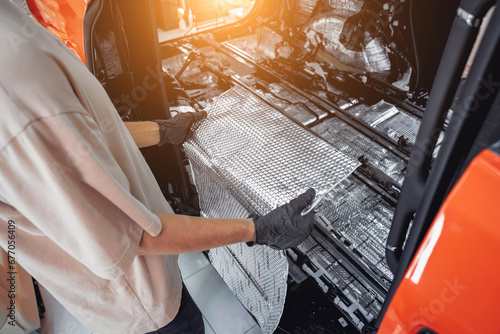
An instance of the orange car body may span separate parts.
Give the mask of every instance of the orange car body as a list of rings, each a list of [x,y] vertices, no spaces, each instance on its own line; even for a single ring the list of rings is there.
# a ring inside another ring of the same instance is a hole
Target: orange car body
[[[90,0],[69,1],[55,0],[27,0],[28,7],[34,18],[42,25],[54,34],[85,63],[85,49],[83,27],[84,17]]]
[[[417,333],[424,328],[428,328],[437,333],[500,333],[500,319],[496,305],[500,297],[500,285],[498,281],[500,269],[496,267],[500,238],[500,220],[498,194],[500,187],[500,156],[489,150],[485,150],[475,158],[447,197],[400,284],[380,327],[379,333]]]

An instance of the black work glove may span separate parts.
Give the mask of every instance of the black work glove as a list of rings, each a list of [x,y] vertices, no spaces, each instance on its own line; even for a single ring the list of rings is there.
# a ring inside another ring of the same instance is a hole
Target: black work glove
[[[192,123],[204,119],[208,114],[204,111],[194,113],[192,112],[180,113],[176,115],[170,119],[166,120],[153,120],[159,124],[160,140],[158,146],[162,146],[166,143],[175,144],[180,144],[184,142],[189,136]]]
[[[252,243],[247,243],[247,245],[252,246],[255,244],[267,245],[274,249],[281,250],[297,246],[308,237],[312,230],[314,225],[314,212],[310,212],[302,217],[301,213],[306,207],[312,203],[315,197],[315,190],[311,188],[288,203],[275,209],[266,215],[259,217],[253,219],[255,226],[255,241]]]

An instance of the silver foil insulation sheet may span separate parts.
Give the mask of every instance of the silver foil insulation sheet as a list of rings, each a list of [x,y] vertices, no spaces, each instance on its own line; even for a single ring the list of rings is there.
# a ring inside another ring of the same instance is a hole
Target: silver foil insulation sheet
[[[382,171],[394,180],[397,184],[402,185],[406,169],[406,161],[400,158],[390,151],[347,124],[338,118],[330,118],[312,127],[312,130],[329,142],[335,147],[341,151],[357,160],[361,158],[365,158],[372,165]]]
[[[359,119],[364,123],[390,138],[393,142],[398,144],[405,143],[405,145],[412,147],[415,143],[419,128],[420,128],[421,120],[415,116],[408,113],[400,109],[394,105],[381,99],[377,104],[370,106],[363,104],[357,105],[347,110],[347,113]],[[441,144],[444,139],[444,132],[441,132],[438,138],[435,149],[433,153],[433,158],[435,158],[439,152]]]
[[[303,125],[308,126],[311,124],[328,116],[327,112],[319,108],[306,98],[293,92],[293,91],[282,84],[276,83],[272,83],[267,87],[267,91],[257,90],[256,93],[275,106],[279,108],[286,114]]]
[[[308,19],[309,19],[316,6],[318,2],[317,0],[300,0],[296,6],[295,16],[295,22],[298,26],[302,24]],[[327,0],[330,7],[339,11],[352,15],[360,11],[364,2],[363,0]]]
[[[331,234],[330,238],[335,238],[350,251],[351,256],[357,257],[358,261],[364,262],[376,276],[380,277],[388,289],[393,276],[385,260],[385,245],[394,212],[394,208],[379,194],[360,181],[353,174],[341,182],[329,193],[323,199],[316,208],[318,224],[324,226]],[[342,292],[342,296],[335,297],[334,303],[349,316],[352,321],[361,331],[365,325],[377,317],[382,307],[383,299],[372,291],[370,287],[358,279],[344,260],[338,256],[337,247],[321,238],[318,233],[313,232],[311,236],[296,248],[310,260],[311,264],[304,263],[301,269],[314,279],[326,294],[334,286]],[[294,250],[287,250],[288,255],[296,261],[298,257]]]
[[[359,119],[367,125],[386,135],[396,143],[400,143],[403,139],[408,145],[414,145],[420,124],[420,120],[416,117],[381,99],[377,104],[370,106],[363,104],[359,104],[345,111],[357,119]]]
[[[253,315],[264,333],[272,333],[279,322],[283,309],[286,292],[286,286],[288,271],[285,255],[268,247],[262,246],[247,247],[246,244],[241,243],[213,249],[209,253],[210,261],[230,288],[242,303]],[[212,168],[208,167],[210,162],[200,155],[187,150],[191,166],[194,173],[202,211],[202,216],[209,217],[232,218],[247,218],[250,214],[250,210],[244,207],[230,192],[230,188]],[[234,332],[239,334],[238,328],[234,328]]]
[[[354,177],[349,177],[324,197],[323,201],[317,207],[318,216],[330,225],[336,237],[357,251],[362,261],[368,264],[377,275],[389,281],[394,277],[388,266],[385,257],[385,247],[395,209],[385,201],[382,196]]]
[[[364,3],[364,0],[328,0],[329,6],[335,9],[339,10],[348,11],[352,13],[352,14],[359,13]]]
[[[380,38],[374,38],[366,44],[364,50],[360,51],[354,51],[346,48],[339,40],[345,22],[348,17],[345,11],[339,11],[335,9],[326,13],[320,14],[312,18],[304,25],[303,30],[306,31],[312,30],[322,35],[322,43],[326,52],[330,54],[343,63],[356,68],[365,70],[371,73],[383,73],[391,70],[391,63],[387,52]]]
[[[202,215],[209,217],[232,218],[246,218],[252,213],[263,215],[280,205],[284,204],[311,187],[317,191],[317,202],[358,167],[358,163],[291,120],[253,94],[239,87],[235,87],[217,97],[207,108],[208,117],[199,123],[192,138],[185,143],[184,147],[191,164],[194,180],[199,193]],[[264,246],[247,247],[244,243],[211,250],[210,257],[214,266],[227,284],[243,304],[255,317],[264,333],[272,333],[276,328],[282,313],[286,292],[286,282],[288,270],[287,259],[283,252],[273,250]]]

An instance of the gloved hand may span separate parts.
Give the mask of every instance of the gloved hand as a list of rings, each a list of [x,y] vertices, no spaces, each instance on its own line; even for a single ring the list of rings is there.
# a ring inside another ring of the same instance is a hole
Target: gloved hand
[[[314,212],[312,211],[302,217],[301,213],[306,207],[312,203],[315,197],[315,190],[311,188],[288,203],[275,209],[266,215],[259,217],[253,219],[255,226],[255,241],[252,243],[247,243],[247,245],[252,246],[255,244],[267,245],[274,249],[281,250],[297,246],[308,237],[312,231],[314,224]]]
[[[180,113],[176,115],[172,118],[167,120],[153,120],[159,124],[160,140],[158,146],[162,146],[166,143],[175,144],[180,144],[184,142],[187,138],[190,133],[190,130],[192,123],[204,119],[208,114],[204,111],[193,113],[192,112]]]

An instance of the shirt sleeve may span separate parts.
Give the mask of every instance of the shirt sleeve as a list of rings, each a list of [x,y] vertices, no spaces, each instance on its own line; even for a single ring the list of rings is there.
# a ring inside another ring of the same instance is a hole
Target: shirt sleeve
[[[138,245],[144,229],[153,235],[158,234],[161,229],[161,223],[158,217],[131,195],[127,178],[109,150],[103,136],[94,120],[86,114],[75,112],[39,119],[31,123],[6,146],[0,152],[0,192],[6,201],[63,250],[83,264],[98,276],[109,279],[119,276],[131,265],[136,254]]]

